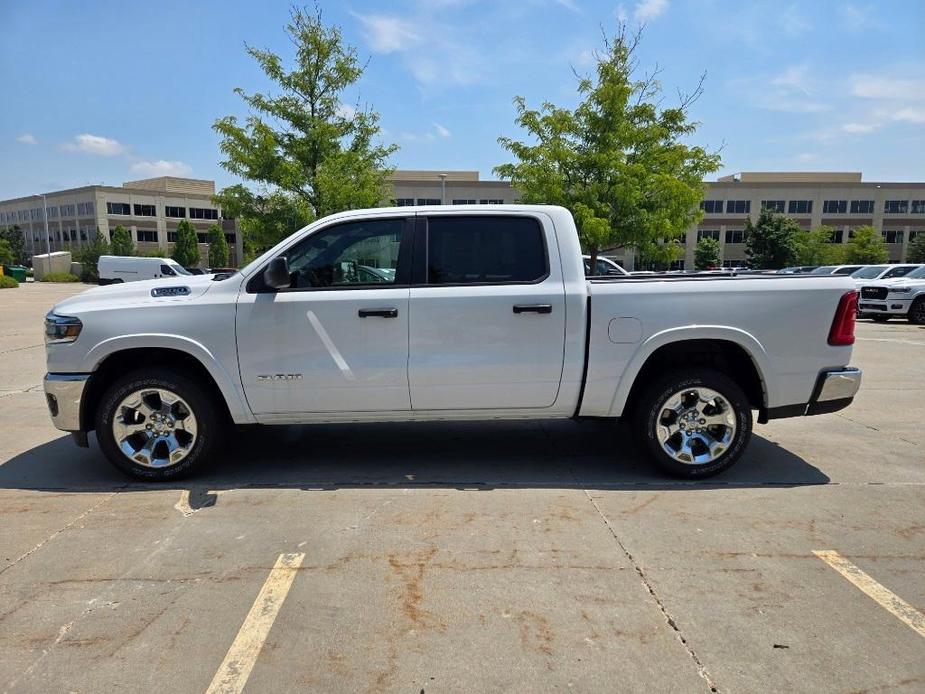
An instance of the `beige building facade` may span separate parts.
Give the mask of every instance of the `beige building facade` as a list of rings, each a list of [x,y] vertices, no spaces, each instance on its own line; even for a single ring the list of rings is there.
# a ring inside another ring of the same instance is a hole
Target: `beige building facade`
[[[24,232],[27,252],[31,255],[64,250],[77,251],[93,238],[97,228],[108,240],[116,226],[122,226],[129,230],[138,250],[145,254],[159,253],[168,257],[173,249],[178,224],[185,219],[193,225],[198,237],[202,266],[208,265],[207,230],[213,223],[221,226],[229,246],[230,264],[237,265],[243,257],[242,241],[234,220],[223,219],[221,208],[213,203],[215,187],[214,181],[171,177],[125,182],[121,187],[94,185],[48,193],[0,201],[0,227],[19,226]]]
[[[688,230],[684,239],[685,254],[673,267],[677,269],[693,269],[696,243],[706,235],[719,241],[724,267],[746,266],[744,229],[746,220],[756,221],[762,207],[768,207],[796,220],[805,230],[827,224],[835,230],[833,242],[845,244],[858,226],[871,225],[879,230],[887,244],[891,262],[901,262],[907,258],[909,243],[920,233],[925,233],[925,183],[864,182],[860,172],[743,172],[705,183],[702,221]],[[500,181],[481,181],[476,171],[397,171],[393,179],[395,204],[482,204],[519,202],[520,195],[509,183]],[[634,264],[632,252],[616,249],[606,254],[631,270]]]

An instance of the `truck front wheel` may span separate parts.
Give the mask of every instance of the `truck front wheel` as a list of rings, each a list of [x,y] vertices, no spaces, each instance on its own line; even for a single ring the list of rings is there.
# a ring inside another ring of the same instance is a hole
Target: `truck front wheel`
[[[661,468],[674,476],[691,479],[713,476],[731,467],[742,454],[751,436],[752,418],[749,403],[741,388],[725,374],[710,369],[672,370],[646,389],[638,404],[636,427],[647,450]]]
[[[190,474],[207,460],[217,443],[221,422],[202,387],[191,377],[162,368],[152,368],[128,373],[112,383],[103,396],[96,414],[96,432],[101,448],[111,463],[124,472],[137,478],[153,481],[173,480]]]
[[[908,318],[909,322],[919,325],[925,325],[925,296],[919,296],[912,304],[908,313]]]

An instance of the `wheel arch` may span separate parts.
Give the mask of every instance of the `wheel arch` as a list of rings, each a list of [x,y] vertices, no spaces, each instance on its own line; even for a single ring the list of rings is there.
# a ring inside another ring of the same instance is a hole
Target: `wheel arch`
[[[731,377],[743,389],[751,406],[759,411],[764,410],[773,399],[769,389],[773,386],[765,376],[769,371],[767,354],[758,341],[743,331],[723,328],[715,329],[699,328],[695,330],[678,329],[658,334],[649,339],[631,360],[617,389],[611,408],[612,416],[621,416],[631,411],[643,390],[661,373],[670,368],[703,367],[716,369]]]
[[[146,346],[112,345],[105,351],[98,350],[90,376],[81,400],[80,417],[81,431],[93,430],[96,410],[105,391],[117,377],[130,371],[157,366],[180,370],[194,377],[220,405],[222,412],[232,421],[240,423],[251,421],[251,415],[237,390],[226,372],[206,350],[207,358],[197,354],[187,346],[174,343],[169,345]]]

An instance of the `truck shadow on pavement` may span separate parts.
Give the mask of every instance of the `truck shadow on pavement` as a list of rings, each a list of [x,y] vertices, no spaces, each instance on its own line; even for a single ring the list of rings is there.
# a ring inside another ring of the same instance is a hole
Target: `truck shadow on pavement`
[[[480,490],[499,488],[624,489],[708,489],[738,487],[819,485],[829,483],[829,477],[808,462],[759,435],[754,435],[745,455],[732,469],[717,477],[698,481],[680,481],[664,476],[645,457],[625,424],[563,421],[546,421],[312,425],[258,428],[230,435],[224,450],[212,464],[191,479],[163,484],[146,483],[127,478],[108,464],[92,435],[90,449],[77,449],[66,435],[22,453],[0,465],[0,488],[78,492],[100,492],[153,489],[188,489],[192,508],[215,504],[215,496],[207,492],[243,488],[290,488],[317,490],[389,486],[398,488],[425,487]]]

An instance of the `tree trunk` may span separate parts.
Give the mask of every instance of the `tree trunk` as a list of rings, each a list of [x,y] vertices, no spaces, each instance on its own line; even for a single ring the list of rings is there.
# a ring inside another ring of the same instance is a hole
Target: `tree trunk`
[[[590,259],[589,264],[589,275],[594,276],[598,274],[597,269],[597,262],[599,250],[596,246],[591,246],[589,250]]]

